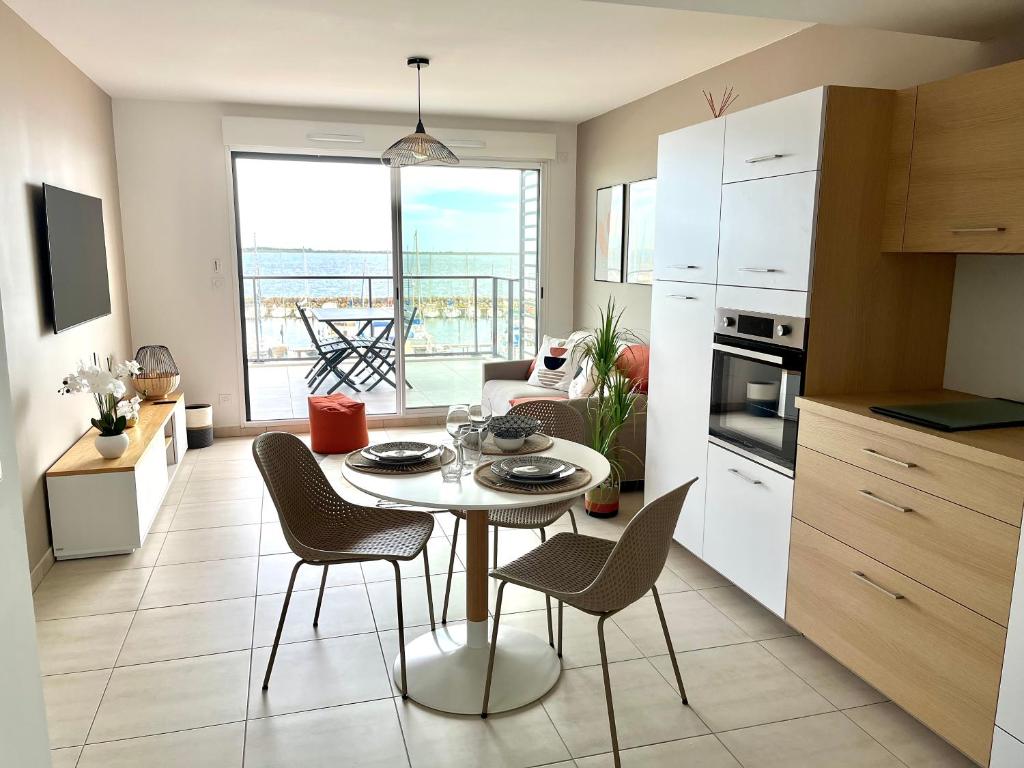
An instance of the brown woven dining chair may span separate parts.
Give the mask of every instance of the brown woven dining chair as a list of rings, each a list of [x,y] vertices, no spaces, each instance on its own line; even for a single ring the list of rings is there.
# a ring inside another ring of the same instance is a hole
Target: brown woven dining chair
[[[384,560],[392,564],[395,574],[402,694],[407,697],[406,668],[400,561],[414,560],[422,552],[431,630],[434,625],[429,563],[426,546],[433,530],[434,520],[430,513],[407,510],[366,507],[346,501],[334,490],[309,448],[296,435],[280,432],[260,434],[253,443],[253,455],[276,507],[284,536],[292,552],[299,558],[292,570],[262,688],[268,687],[298,571],[302,565],[322,566],[323,570],[313,625],[318,624],[329,568],[332,564],[355,563]]]
[[[492,559],[494,568],[498,568],[498,533],[500,528],[539,530],[541,541],[546,541],[546,527],[551,525],[568,512],[574,533],[578,530],[571,500],[543,505],[488,511],[488,524],[493,527]],[[571,407],[559,401],[538,400],[517,404],[508,413],[537,419],[541,424],[540,433],[582,444],[585,440],[585,423],[582,415]],[[450,510],[456,516],[442,614],[442,625],[446,623],[460,521],[465,518],[465,512],[458,510]],[[548,615],[549,642],[554,645],[550,601],[547,607]]]
[[[578,534],[560,533],[525,555],[493,571],[490,575],[499,581],[481,716],[486,719],[493,671],[504,587],[510,583],[538,591],[558,601],[558,654],[561,658],[563,609],[565,604],[598,617],[597,629],[615,768],[620,766],[619,750],[604,633],[604,623],[608,618],[636,601],[650,591],[653,595],[682,702],[687,705],[687,698],[658,591],[655,583],[665,564],[678,518],[688,490],[697,479],[693,479],[642,508],[628,524],[617,542]]]

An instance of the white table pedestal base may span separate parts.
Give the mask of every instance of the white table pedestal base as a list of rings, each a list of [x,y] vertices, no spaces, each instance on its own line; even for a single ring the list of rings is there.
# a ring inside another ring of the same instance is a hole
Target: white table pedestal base
[[[427,632],[406,645],[408,691],[409,697],[422,705],[441,711],[458,714],[480,714],[487,668],[489,650],[487,622],[469,622],[465,625],[446,627],[439,624],[436,633]],[[561,671],[561,664],[554,650],[541,638],[531,633],[511,627],[500,627],[488,711],[494,713],[511,710],[533,702],[545,694],[556,683]],[[400,684],[400,661],[397,656],[394,663],[394,677],[396,685]]]

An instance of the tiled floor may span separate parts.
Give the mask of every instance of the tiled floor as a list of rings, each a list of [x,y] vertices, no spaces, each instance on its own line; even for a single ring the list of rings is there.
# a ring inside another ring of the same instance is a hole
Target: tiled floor
[[[407,360],[407,380],[412,386],[406,390],[406,408],[426,408],[479,401],[481,367],[488,358],[436,358]],[[305,376],[313,361],[276,363],[272,362],[250,364],[248,370],[251,412],[253,420],[302,419],[308,418],[307,397],[311,394]],[[372,390],[356,392],[345,385],[337,390],[366,404],[367,413],[372,415],[396,413],[395,388],[382,383]],[[318,394],[326,393],[337,379],[332,376],[318,388]]]
[[[310,626],[320,574],[310,567],[301,574],[268,693],[260,685],[290,568],[293,562],[251,459],[249,440],[234,438],[188,454],[145,547],[131,556],[56,564],[36,592],[37,627],[55,766],[87,768],[232,768],[355,766],[438,768],[605,768],[612,765],[594,618],[566,610],[564,671],[556,687],[538,704],[487,719],[443,715],[397,697],[387,670],[398,649],[391,570],[373,565],[332,567],[319,628]],[[970,763],[903,712],[677,545],[658,581],[691,706],[680,705],[652,598],[643,598],[607,623],[607,638],[623,762],[629,768],[866,768],[964,766]],[[543,600],[510,587],[505,598],[507,623],[546,636]],[[404,571],[408,637],[426,632],[427,614],[419,561]],[[442,592],[453,517],[438,514],[431,554],[435,596]],[[641,502],[638,494],[628,494],[621,517],[605,522],[578,515],[583,532],[614,539]],[[502,532],[501,559],[513,558],[540,542],[533,532]],[[345,494],[359,496],[341,480],[337,457],[321,464]],[[455,577],[452,619],[461,619],[464,594],[460,576]],[[392,429],[391,436],[417,433]]]

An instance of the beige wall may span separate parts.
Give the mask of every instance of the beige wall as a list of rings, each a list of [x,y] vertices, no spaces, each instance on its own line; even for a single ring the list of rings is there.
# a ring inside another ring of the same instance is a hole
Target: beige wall
[[[733,85],[739,97],[734,109],[741,109],[824,84],[890,88],[902,88],[1023,56],[1019,37],[996,44],[984,44],[878,31],[818,25],[733,60],[581,124],[578,130],[575,305],[574,318],[577,327],[592,324],[596,310],[612,294],[626,310],[626,321],[631,327],[643,330],[649,328],[650,288],[636,285],[615,285],[593,281],[594,209],[596,188],[656,175],[657,135],[708,119],[710,115],[700,91],[705,88],[718,96],[726,85]]]
[[[335,122],[410,125],[408,115],[144,100],[114,100],[114,118],[134,345],[157,343],[169,346],[182,372],[182,387],[189,401],[213,403],[217,427],[239,426],[244,402],[236,324],[237,286],[229,277],[216,286],[211,283],[213,258],[233,268],[236,257],[231,244],[230,182],[221,119],[227,115]],[[544,229],[546,301],[542,309],[545,325],[554,333],[568,333],[572,324],[573,219],[575,187],[575,125],[431,117],[428,125],[441,128],[555,133],[559,158],[550,163],[545,181],[548,207]]]
[[[0,4],[0,296],[3,303],[9,372],[15,412],[14,423],[23,493],[27,544],[30,564],[36,567],[50,547],[43,475],[49,466],[89,427],[92,403],[86,396],[61,398],[56,392],[62,378],[81,359],[93,354],[123,356],[131,355],[110,98],[5,5]],[[112,307],[112,314],[54,336],[45,309],[40,277],[42,244],[37,241],[34,198],[43,182],[102,198]]]

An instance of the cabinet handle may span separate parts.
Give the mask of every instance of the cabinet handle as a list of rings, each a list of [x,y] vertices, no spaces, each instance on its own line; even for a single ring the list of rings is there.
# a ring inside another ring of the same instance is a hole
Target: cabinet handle
[[[905,596],[899,593],[892,592],[877,584],[867,577],[863,572],[854,570],[850,573],[860,581],[880,592],[889,598],[895,600],[900,600],[905,599]]]
[[[691,265],[676,264],[672,265],[668,265],[669,268],[676,269],[694,270],[702,268],[698,265]]]
[[[862,452],[866,453],[874,457],[905,468],[915,468],[917,465],[911,462],[907,462],[887,456],[869,448],[862,448]]]
[[[728,472],[753,485],[759,486],[764,484],[761,480],[755,479],[750,477],[739,470],[734,468],[729,468]]]
[[[913,509],[909,507],[905,507],[886,500],[876,495],[870,491],[861,489],[858,493],[890,509],[903,513],[908,513],[913,511]]]
[[[996,226],[991,227],[958,228],[953,228],[949,231],[954,234],[988,233],[998,233],[1006,231],[1006,227]]]
[[[697,300],[697,297],[688,295],[674,294],[668,294],[667,297],[684,300]]]
[[[749,164],[758,163],[782,158],[784,154],[775,153],[749,158],[745,162]]]
[[[740,267],[736,270],[742,272],[765,273],[774,273],[782,271],[776,268],[766,267]]]

